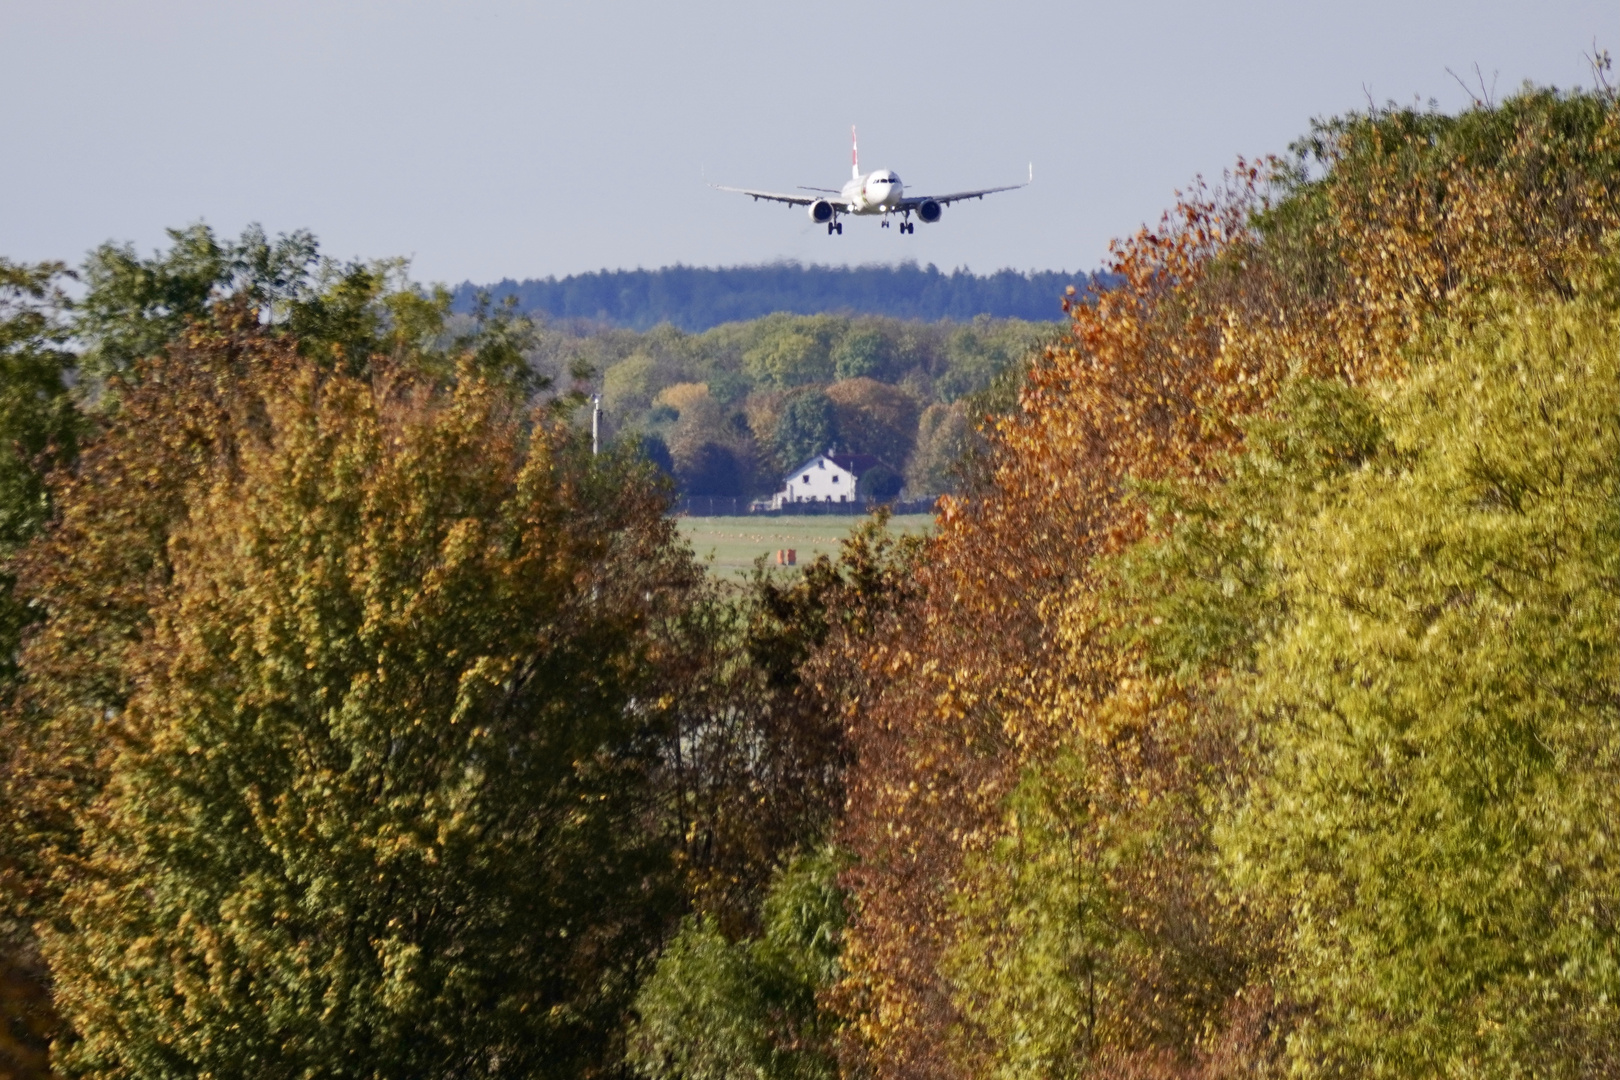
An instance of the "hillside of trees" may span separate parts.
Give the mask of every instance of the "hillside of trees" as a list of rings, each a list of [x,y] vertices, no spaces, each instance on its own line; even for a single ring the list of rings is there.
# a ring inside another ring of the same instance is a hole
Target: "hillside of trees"
[[[842,452],[872,454],[884,464],[862,481],[874,497],[927,498],[950,491],[956,483],[954,466],[974,440],[975,419],[998,395],[1007,399],[1025,359],[1061,337],[1061,324],[979,317],[967,323],[908,321],[876,317],[777,314],[692,335],[667,324],[644,333],[541,325],[535,329],[530,363],[559,386],[586,372],[576,385],[600,396],[609,439],[631,443],[672,474],[685,495],[742,497],[768,495],[780,487],[782,476],[814,454],[836,447]]]
[[[1595,91],[1524,90],[1454,115],[1391,106],[1320,122],[1284,156],[1240,163],[1113,247],[1110,290],[1071,298],[1061,337],[1016,322],[927,324],[786,315],[699,332],[580,334],[407,281],[401,264],[324,262],[308,234],[223,240],[195,226],[151,259],[110,243],[76,269],[0,261],[0,1065],[12,1077],[341,1076],[828,1080],[1608,1077],[1620,1067],[1620,298],[1620,98]],[[686,425],[762,442],[751,408],[881,417],[892,392],[920,404],[924,377],[975,433],[930,537],[891,538],[880,515],[855,527],[838,556],[732,583],[704,573],[667,514],[675,489],[647,446]],[[597,456],[581,420],[592,391],[619,395],[623,428]],[[988,339],[1016,355],[990,381],[940,384]]]
[[[1060,316],[1059,300],[1071,284],[1084,292],[1093,280],[1085,273],[1001,271],[980,276],[961,268],[949,273],[913,263],[840,267],[784,263],[728,268],[666,267],[655,270],[618,270],[480,286],[465,282],[453,291],[455,310],[471,311],[480,292],[500,303],[513,296],[520,311],[550,320],[574,320],[644,331],[665,323],[689,332],[701,332],[725,323],[747,321],[776,313],[869,315],[908,320],[966,322],[980,316],[1050,322]]]

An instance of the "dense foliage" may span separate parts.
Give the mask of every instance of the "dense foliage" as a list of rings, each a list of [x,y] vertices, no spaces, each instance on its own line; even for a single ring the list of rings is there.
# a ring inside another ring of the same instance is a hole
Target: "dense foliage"
[[[504,281],[488,286],[460,285],[454,292],[457,310],[472,310],[481,291],[502,300],[514,296],[521,310],[551,320],[579,319],[642,332],[665,322],[688,332],[701,332],[728,322],[749,321],[776,313],[817,314],[836,311],[916,321],[970,321],[980,316],[1045,322],[1058,314],[1058,299],[1071,284],[1084,289],[1093,280],[1086,274],[1002,271],[978,276],[962,268],[946,274],[931,264],[923,268],[910,261],[891,266],[875,265],[855,267],[805,266],[792,262],[733,268],[666,267],[658,270],[604,271],[540,280]]]
[[[1124,284],[1073,312],[1074,339],[1032,366],[1016,411],[995,426],[976,489],[947,505],[919,577],[921,599],[896,635],[858,657],[871,682],[850,719],[854,767],[841,839],[856,857],[839,1008],[851,1026],[846,1062],[881,1076],[1603,1075],[1615,1067],[1610,841],[1615,822],[1615,603],[1616,227],[1620,225],[1620,113],[1612,93],[1530,92],[1453,117],[1395,109],[1323,124],[1291,160],[1244,167],[1216,192],[1194,191],[1161,226],[1120,244],[1112,269]]]
[[[636,1002],[637,1021],[631,1032],[629,1061],[645,1076],[673,1075],[698,1080],[722,1080],[749,1075],[768,1080],[830,1080],[838,1075],[833,1018],[817,1005],[817,995],[836,983],[844,913],[842,896],[836,884],[839,859],[825,851],[797,858],[783,869],[763,900],[762,929],[757,937],[729,941],[711,916],[691,916],[665,948],[655,972],[644,985]]]
[[[646,681],[647,628],[688,573],[652,491],[593,470],[546,426],[525,427],[520,397],[469,372],[439,400],[403,373],[362,381],[272,352],[250,353],[209,416],[187,418],[199,468],[173,492],[165,581],[147,585],[146,631],[121,659],[131,689],[115,720],[81,726],[111,739],[102,787],[79,814],[81,854],[44,943],[62,1016],[75,1033],[58,1058],[67,1074],[102,1076],[265,1070],[372,1076],[581,1075],[600,1059],[668,904],[657,833],[644,828],[652,769],[635,751],[653,736],[628,703]],[[127,490],[147,468],[170,394],[203,403],[215,353],[202,345],[155,366],[83,466],[98,481]],[[85,485],[63,499],[68,534],[114,533],[119,499]],[[119,579],[78,583],[92,603]],[[42,669],[38,692],[62,692]]]
[[[49,503],[45,475],[55,463],[73,458],[82,425],[64,377],[75,364],[67,345],[71,333],[59,314],[64,302],[58,283],[65,270],[55,263],[28,267],[0,259],[0,695],[7,692],[16,676],[15,661],[21,633],[32,617],[14,593],[9,561],[23,543],[32,538],[49,517]]]
[[[19,678],[18,656],[23,634],[38,618],[38,612],[16,588],[14,557],[50,519],[50,500],[46,476],[53,467],[72,458],[85,426],[64,378],[75,362],[67,346],[70,332],[60,314],[65,300],[58,287],[65,270],[58,264],[19,265],[0,258],[0,708],[9,706]],[[34,946],[28,906],[17,898],[17,885],[29,860],[26,847],[0,846],[0,1074],[35,1076],[47,1069],[46,1041],[54,1021],[47,999],[45,964]]]

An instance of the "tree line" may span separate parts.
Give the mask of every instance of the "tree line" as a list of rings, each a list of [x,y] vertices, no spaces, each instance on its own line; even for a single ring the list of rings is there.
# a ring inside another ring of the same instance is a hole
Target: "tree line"
[[[833,312],[921,321],[969,321],[980,316],[1049,322],[1060,314],[1058,300],[1070,284],[1085,290],[1094,282],[1094,275],[1056,271],[1022,273],[1008,269],[979,276],[962,267],[948,273],[912,262],[852,267],[805,265],[790,261],[766,265],[724,268],[675,266],[651,270],[602,271],[541,280],[505,281],[483,286],[463,282],[453,293],[456,311],[472,311],[480,294],[492,295],[498,303],[513,296],[520,310],[548,320],[574,320],[642,331],[667,323],[693,334],[725,323],[748,321],[775,313],[819,314]]]
[[[1242,163],[1112,249],[1113,289],[1069,298],[1067,334],[1032,347],[973,417],[979,437],[928,539],[890,540],[879,517],[792,578],[761,569],[741,587],[705,577],[665,515],[672,486],[631,438],[593,458],[578,421],[589,380],[560,381],[533,363],[535,327],[512,308],[481,306],[465,319],[385,265],[322,264],[307,237],[175,238],[211,276],[200,291],[114,247],[95,254],[74,307],[53,292],[63,267],[4,265],[5,607],[0,1055],[17,1074],[117,1077],[263,1073],[398,1076],[884,1077],[1601,1076],[1620,1068],[1620,957],[1611,841],[1620,815],[1620,101],[1603,85],[1591,92],[1533,89],[1453,115],[1390,106],[1321,122],[1285,156]]]

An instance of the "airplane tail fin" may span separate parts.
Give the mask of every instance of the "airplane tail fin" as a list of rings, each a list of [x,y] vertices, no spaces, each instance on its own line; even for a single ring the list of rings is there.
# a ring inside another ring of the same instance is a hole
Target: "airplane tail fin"
[[[858,141],[855,125],[852,125],[852,178],[858,179],[860,175],[858,159]]]

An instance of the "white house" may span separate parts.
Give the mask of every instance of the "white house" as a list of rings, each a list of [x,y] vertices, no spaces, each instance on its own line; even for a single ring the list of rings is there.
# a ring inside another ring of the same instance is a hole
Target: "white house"
[[[880,462],[875,456],[860,454],[835,454],[830,451],[810,459],[784,479],[784,487],[770,501],[771,510],[780,510],[795,503],[822,502],[856,502],[858,478]]]

